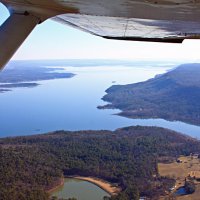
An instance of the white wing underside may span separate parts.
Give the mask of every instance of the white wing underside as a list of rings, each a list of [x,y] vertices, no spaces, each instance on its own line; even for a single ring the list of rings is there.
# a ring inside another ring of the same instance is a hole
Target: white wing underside
[[[200,23],[198,22],[189,21],[169,20],[158,20],[146,19],[130,18],[116,17],[98,16],[94,16],[72,14],[62,15],[52,18],[57,21],[80,29],[91,33],[95,35],[104,37],[105,38],[114,39],[144,41],[167,42],[182,42],[184,38],[199,38],[200,34]]]

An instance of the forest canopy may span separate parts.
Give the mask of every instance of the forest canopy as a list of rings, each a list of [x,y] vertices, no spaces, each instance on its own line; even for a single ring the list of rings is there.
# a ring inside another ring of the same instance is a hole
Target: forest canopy
[[[48,190],[60,184],[62,176],[74,175],[98,177],[117,184],[122,188],[122,192],[117,196],[110,198],[113,200],[120,200],[139,199],[139,196],[146,196],[151,198],[155,198],[169,190],[174,183],[173,179],[162,177],[158,174],[157,163],[163,157],[168,157],[174,159],[180,155],[188,155],[192,152],[200,152],[200,143],[196,140],[184,135],[163,128],[135,126],[137,127],[128,127],[111,131],[101,130],[103,131],[76,131],[72,132],[66,131],[57,131],[52,133],[39,135],[9,138],[0,139],[0,197],[4,200],[36,200],[34,199],[43,200],[49,199]]]

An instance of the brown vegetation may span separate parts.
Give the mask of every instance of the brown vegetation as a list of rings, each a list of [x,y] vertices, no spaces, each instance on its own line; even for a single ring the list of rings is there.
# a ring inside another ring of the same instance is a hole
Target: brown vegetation
[[[160,175],[162,176],[173,177],[176,181],[174,188],[170,194],[167,196],[170,196],[179,188],[183,186],[184,186],[186,180],[190,180],[192,178],[195,184],[196,189],[194,193],[192,194],[180,196],[177,196],[176,199],[185,200],[199,200],[200,190],[200,182],[196,180],[196,177],[192,177],[192,175],[196,174],[199,175],[200,171],[200,159],[197,157],[193,157],[192,155],[190,156],[182,156],[178,158],[178,159],[171,163],[159,163],[158,166],[158,170]]]

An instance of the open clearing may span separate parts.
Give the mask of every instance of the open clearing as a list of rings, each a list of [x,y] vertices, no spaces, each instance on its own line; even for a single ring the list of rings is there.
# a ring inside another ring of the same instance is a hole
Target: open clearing
[[[179,187],[184,186],[185,179],[187,179],[190,173],[191,174],[197,174],[197,176],[200,172],[200,159],[196,156],[182,156],[178,158],[178,160],[171,163],[159,163],[158,166],[159,174],[162,176],[166,176],[174,178],[176,181],[174,189],[172,190],[172,194],[167,195],[170,196],[179,188]],[[200,198],[200,182],[194,179],[195,184],[196,188],[195,192],[193,194],[187,195],[177,196],[176,199],[181,200],[199,200]],[[167,196],[160,198],[163,199]]]

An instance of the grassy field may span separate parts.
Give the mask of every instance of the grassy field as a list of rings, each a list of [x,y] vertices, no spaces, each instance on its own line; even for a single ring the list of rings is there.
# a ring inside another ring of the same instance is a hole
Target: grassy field
[[[167,164],[161,163],[158,164],[159,175],[164,176],[173,177],[176,181],[174,189],[172,191],[172,195],[179,187],[184,186],[185,179],[187,179],[188,175],[192,172],[200,172],[200,159],[196,158],[198,157],[190,156],[182,156],[178,158],[179,162],[175,161],[171,163]],[[199,200],[200,198],[200,182],[196,181],[195,182],[196,189],[194,193],[189,195],[184,195],[177,197],[176,198],[176,199],[181,200]],[[164,199],[167,197],[163,197],[160,199]],[[170,196],[171,194],[167,195]]]

